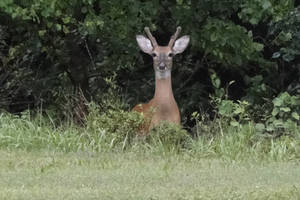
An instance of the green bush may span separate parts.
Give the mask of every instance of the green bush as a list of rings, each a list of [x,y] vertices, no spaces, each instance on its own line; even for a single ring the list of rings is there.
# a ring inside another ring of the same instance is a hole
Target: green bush
[[[299,46],[300,42],[299,25],[299,8],[295,0],[265,0],[241,1],[237,0],[167,1],[121,0],[107,1],[85,0],[55,1],[43,0],[38,1],[30,0],[26,1],[2,0],[0,6],[0,108],[13,113],[20,113],[26,109],[37,110],[41,109],[48,113],[53,112],[50,118],[56,122],[67,121],[73,117],[77,105],[82,106],[94,101],[101,107],[92,106],[88,115],[87,126],[97,136],[97,127],[102,127],[105,134],[111,137],[112,144],[123,143],[125,147],[132,139],[135,131],[135,123],[139,124],[141,118],[123,110],[130,110],[136,103],[148,101],[153,94],[154,82],[153,77],[152,59],[140,52],[135,40],[135,34],[143,34],[144,26],[149,26],[160,45],[166,44],[178,25],[182,26],[182,35],[187,34],[191,37],[190,47],[181,55],[176,57],[172,73],[174,94],[180,108],[184,126],[191,128],[196,125],[192,118],[192,113],[205,113],[213,119],[219,117],[222,124],[239,129],[245,124],[256,122],[257,132],[278,135],[277,133],[294,132],[298,129],[299,113],[298,104],[288,103],[299,96]],[[106,97],[112,91],[118,93],[113,98],[122,100],[117,103]],[[169,139],[177,144],[177,139]],[[64,114],[58,115],[59,110]],[[82,102],[80,94],[84,97]]]
[[[90,109],[89,115],[87,116],[86,123],[86,131],[88,134],[97,135],[103,144],[104,145],[108,145],[110,149],[115,146],[122,146],[122,149],[124,149],[131,144],[138,135],[138,130],[140,125],[144,122],[144,118],[139,114],[135,112],[131,112],[125,111],[121,109],[113,109],[103,110],[98,106],[91,104]]]
[[[294,135],[298,131],[299,123],[300,117],[299,119],[300,109],[300,97],[299,95],[293,96],[290,95],[286,92],[279,95],[275,98],[272,100],[273,108],[271,114],[266,113],[264,123],[258,123],[256,126],[257,130],[260,132],[275,133],[275,135],[287,134],[291,134]]]
[[[162,148],[176,151],[180,151],[181,148],[185,146],[190,137],[187,131],[185,130],[179,125],[171,123],[163,122],[149,132],[149,133],[146,137],[146,141],[148,141],[150,145],[152,145],[155,147],[162,147]]]

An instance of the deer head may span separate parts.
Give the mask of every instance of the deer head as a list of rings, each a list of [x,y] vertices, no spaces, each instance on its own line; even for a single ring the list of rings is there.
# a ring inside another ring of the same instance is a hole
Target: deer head
[[[138,44],[141,50],[146,53],[152,56],[153,58],[153,64],[155,72],[156,77],[159,79],[163,79],[168,78],[171,74],[172,65],[173,57],[177,54],[182,53],[186,48],[188,44],[190,39],[187,35],[183,36],[178,39],[177,38],[181,30],[181,27],[177,27],[177,29],[175,33],[171,38],[167,46],[160,46],[158,45],[156,40],[152,35],[148,27],[145,27],[145,31],[148,37],[148,38],[142,35],[137,35],[136,38]]]

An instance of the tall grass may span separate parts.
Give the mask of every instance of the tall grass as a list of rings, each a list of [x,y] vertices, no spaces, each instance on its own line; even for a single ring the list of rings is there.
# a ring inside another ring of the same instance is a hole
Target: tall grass
[[[86,126],[78,126],[68,122],[54,123],[54,121],[49,115],[35,114],[33,117],[30,112],[26,112],[19,116],[4,113],[0,114],[0,149],[21,149],[29,151],[40,150],[46,150],[66,152],[74,152],[83,151],[96,152],[119,151],[135,151],[162,154],[161,155],[172,153],[184,153],[192,158],[219,158],[231,160],[242,160],[246,159],[267,160],[289,160],[300,159],[300,131],[296,132],[293,136],[284,136],[276,138],[266,137],[257,133],[254,124],[250,122],[237,128],[223,125],[220,121],[216,120],[212,121],[208,124],[197,124],[203,128],[197,129],[197,137],[192,137],[184,130],[172,125],[164,125],[152,131],[148,137],[143,138],[136,136],[138,125],[142,122],[138,115],[129,112],[112,110],[102,113],[96,107],[87,118]]]
[[[253,123],[249,122],[248,124],[242,125],[238,128],[234,127],[222,127],[222,134],[218,133],[213,134],[209,135],[202,135],[191,141],[189,146],[191,154],[202,157],[220,157],[225,159],[236,160],[243,160],[251,158],[257,160],[268,160],[272,161],[277,160],[289,160],[300,159],[300,136],[299,132],[298,132],[292,136],[285,135],[277,138],[257,133],[255,127]],[[212,127],[214,123],[217,126],[222,123],[215,122],[211,125]]]

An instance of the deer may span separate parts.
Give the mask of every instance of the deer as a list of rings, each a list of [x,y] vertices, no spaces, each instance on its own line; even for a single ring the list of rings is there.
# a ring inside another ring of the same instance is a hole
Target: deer
[[[174,35],[172,35],[167,46],[159,46],[156,40],[151,33],[149,27],[145,27],[144,30],[148,37],[148,38],[143,35],[136,35],[136,39],[139,47],[143,52],[152,56],[153,60],[153,66],[155,74],[155,88],[154,97],[147,103],[141,104],[137,104],[132,110],[139,113],[143,114],[145,121],[141,126],[139,132],[141,134],[147,133],[162,122],[174,123],[180,125],[181,120],[178,106],[173,94],[172,88],[171,73],[173,63],[173,59],[176,54],[180,54],[187,48],[190,38],[188,35],[183,36],[177,39],[181,31],[181,27],[179,26],[176,31]]]

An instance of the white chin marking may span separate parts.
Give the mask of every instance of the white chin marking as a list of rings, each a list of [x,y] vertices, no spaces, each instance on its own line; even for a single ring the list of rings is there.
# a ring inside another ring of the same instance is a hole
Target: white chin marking
[[[156,72],[155,70],[155,75],[157,79],[166,79],[170,77],[171,75],[171,70],[167,70],[161,71],[157,70]]]

